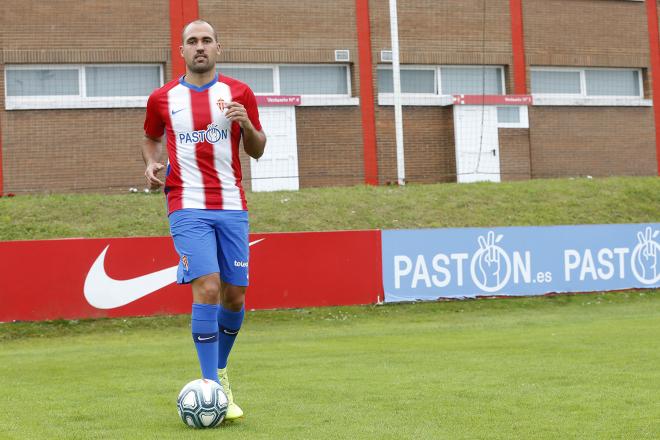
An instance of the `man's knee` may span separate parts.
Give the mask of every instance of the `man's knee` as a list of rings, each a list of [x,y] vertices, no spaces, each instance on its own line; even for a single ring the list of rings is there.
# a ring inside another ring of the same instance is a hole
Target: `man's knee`
[[[206,275],[193,281],[193,296],[194,302],[206,304],[218,304],[220,300],[220,294],[221,284],[217,274]]]
[[[245,295],[247,288],[243,286],[238,286],[230,284],[224,283],[222,287],[223,293],[223,299],[222,303],[223,307],[233,311],[240,311],[244,304],[245,299]]]

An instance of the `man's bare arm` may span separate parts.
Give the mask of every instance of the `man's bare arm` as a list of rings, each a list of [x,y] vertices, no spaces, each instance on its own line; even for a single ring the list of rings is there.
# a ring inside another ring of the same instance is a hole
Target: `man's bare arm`
[[[245,107],[239,103],[235,102],[231,102],[225,105],[227,110],[226,116],[230,121],[239,123],[243,133],[243,145],[246,152],[249,156],[255,159],[259,158],[263,155],[267,139],[263,130],[257,130],[248,117]]]
[[[158,161],[162,154],[162,145],[159,139],[155,139],[145,136],[142,151],[142,155],[146,166],[145,173],[145,177],[150,188],[151,189],[156,189],[164,185],[164,182],[156,177],[157,173],[164,168],[164,165]]]
[[[255,159],[259,159],[263,154],[265,149],[266,141],[266,136],[264,132],[256,130],[252,125],[252,130],[243,130],[243,143],[246,153],[250,156]]]

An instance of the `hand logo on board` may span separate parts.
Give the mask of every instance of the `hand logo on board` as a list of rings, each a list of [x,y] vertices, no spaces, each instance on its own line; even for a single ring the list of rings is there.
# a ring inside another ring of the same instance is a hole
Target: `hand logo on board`
[[[655,284],[660,281],[660,274],[658,270],[658,257],[660,254],[660,244],[655,239],[660,233],[658,230],[653,231],[652,227],[647,227],[643,232],[637,232],[638,243],[632,253],[631,264],[633,273],[638,280],[645,284]]]
[[[476,286],[486,292],[493,293],[503,288],[509,280],[511,272],[510,258],[504,249],[497,244],[502,240],[503,234],[495,235],[494,231],[489,231],[487,235],[478,237],[479,248],[472,258],[471,267],[471,271],[472,279]]]

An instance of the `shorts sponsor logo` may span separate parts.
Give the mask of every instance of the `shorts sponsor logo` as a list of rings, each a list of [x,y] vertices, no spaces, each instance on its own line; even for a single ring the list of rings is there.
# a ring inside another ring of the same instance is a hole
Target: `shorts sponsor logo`
[[[209,124],[206,130],[199,130],[188,132],[181,132],[177,134],[177,137],[179,144],[194,144],[206,142],[211,143],[218,143],[219,141],[228,139],[228,129],[220,129],[217,124]]]
[[[248,266],[248,262],[246,262],[234,260],[234,266],[237,267],[247,268]]]

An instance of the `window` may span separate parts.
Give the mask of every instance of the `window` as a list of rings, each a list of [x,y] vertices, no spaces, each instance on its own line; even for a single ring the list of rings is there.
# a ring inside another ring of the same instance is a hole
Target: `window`
[[[8,65],[6,73],[6,84],[7,96],[56,96],[79,95],[79,73],[78,69],[22,69],[18,70],[11,69]]]
[[[447,95],[456,95],[460,94],[475,95],[496,95],[503,94],[504,87],[503,80],[502,69],[498,67],[484,67],[478,66],[462,67],[444,66],[440,68],[440,81],[442,94]]]
[[[529,128],[528,107],[526,106],[510,106],[497,106],[497,124],[498,128]]]
[[[586,94],[589,96],[641,96],[640,89],[640,78],[639,71],[635,70],[585,70],[586,86]]]
[[[598,69],[588,68],[584,69],[554,68],[533,68],[531,74],[531,85],[532,93],[542,95],[566,95],[580,97],[622,97],[639,98],[643,97],[641,69]]]
[[[578,71],[533,71],[531,73],[531,85],[532,93],[547,94],[581,94],[581,73]]]
[[[516,124],[520,123],[520,107],[512,106],[502,106],[497,108],[497,115],[498,123],[512,124]]]
[[[113,97],[136,96],[148,96],[156,89],[160,86],[160,66],[91,66],[84,68],[86,81],[86,89],[88,97]]]
[[[280,88],[280,93],[287,95],[348,95],[348,70],[346,66],[308,66],[301,65],[297,66],[280,66],[279,70]]]
[[[437,93],[436,82],[436,69],[417,69],[407,68],[400,70],[401,89],[402,93],[416,93],[433,94]],[[393,93],[393,73],[391,69],[382,68],[377,70],[378,80],[378,93]]]
[[[145,107],[149,95],[162,84],[162,69],[160,65],[128,65],[7,65],[5,71],[6,109],[55,109],[78,108],[140,107]]]
[[[247,84],[255,94],[274,94],[274,67],[228,67],[222,66],[217,69],[221,74],[234,78]]]
[[[401,86],[402,94],[449,95],[456,95],[460,94],[477,95],[486,94],[490,95],[503,94],[505,89],[502,66],[414,66],[406,65],[401,67]],[[393,94],[393,76],[391,66],[379,66],[377,71],[378,85],[378,92],[382,94]]]
[[[217,67],[218,71],[225,75],[239,80],[246,83],[257,94],[294,95],[348,98],[351,91],[348,65],[339,64],[335,65],[258,65],[222,64]]]

